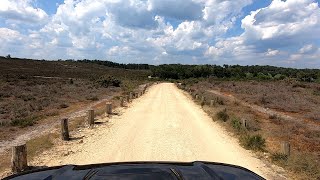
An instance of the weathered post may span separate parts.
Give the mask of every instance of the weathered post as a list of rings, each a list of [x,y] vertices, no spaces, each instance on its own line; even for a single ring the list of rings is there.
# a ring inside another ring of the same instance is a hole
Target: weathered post
[[[28,169],[27,158],[27,148],[26,144],[22,144],[24,145],[20,145],[12,147],[12,152],[11,165],[11,169],[13,173],[19,173],[23,171]]]
[[[205,103],[205,97],[203,95],[201,98],[201,102],[202,104]]]
[[[88,110],[88,122],[89,126],[93,126],[94,124],[94,111],[95,110],[92,109]]]
[[[113,103],[110,102],[106,103],[106,113],[109,115],[113,114],[112,113],[112,104]]]
[[[130,103],[130,96],[128,94],[126,97],[126,102],[129,103]]]
[[[287,141],[281,143],[281,154],[283,154],[287,156],[290,156],[290,146],[289,142],[285,142]]]
[[[69,119],[65,118],[61,120],[61,134],[62,140],[67,141],[69,141],[70,140],[68,126],[68,120]]]
[[[123,107],[124,107],[124,99],[125,98],[121,97],[120,102],[120,106]]]
[[[210,100],[210,106],[213,107],[215,103],[215,101],[214,100]]]
[[[247,128],[247,120],[246,119],[242,119],[242,124],[243,128]]]

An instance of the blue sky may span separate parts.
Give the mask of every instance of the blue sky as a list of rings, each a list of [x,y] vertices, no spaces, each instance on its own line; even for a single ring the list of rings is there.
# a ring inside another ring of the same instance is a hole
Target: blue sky
[[[171,63],[194,64],[211,64],[270,65],[303,68],[320,68],[320,9],[318,0],[186,0],[49,0],[0,0],[0,55],[12,54],[10,56],[52,60],[59,59],[98,59],[126,63],[145,63],[154,64]]]

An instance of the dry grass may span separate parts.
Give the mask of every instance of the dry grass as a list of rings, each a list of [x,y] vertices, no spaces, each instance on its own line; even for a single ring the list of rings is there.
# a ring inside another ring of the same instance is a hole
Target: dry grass
[[[320,84],[316,83],[306,83],[286,82],[282,81],[270,82],[242,81],[237,82],[227,81],[215,81],[211,83],[204,82],[197,84],[197,87],[202,87],[216,89],[221,90],[219,91],[230,93],[241,99],[250,103],[260,105],[269,108],[290,113],[299,117],[314,120],[320,120],[320,111],[317,109],[320,105],[320,98],[317,94],[320,90]]]
[[[223,99],[224,104],[215,103],[214,108],[206,105],[202,108],[215,120],[217,119],[216,114],[223,111],[226,107],[228,109],[227,114],[230,118],[227,122],[216,121],[237,137],[238,137],[242,145],[248,149],[261,150],[268,152],[272,154],[269,160],[275,162],[291,172],[298,179],[319,179],[320,169],[319,170],[320,154],[320,130],[312,129],[305,123],[309,121],[294,122],[283,119],[275,115],[269,115],[257,112],[250,108],[235,102],[227,99]],[[315,107],[319,107],[319,98],[311,92],[320,85],[314,84],[309,84],[305,86],[300,86],[293,87],[289,84],[284,88],[284,82],[277,82],[273,85],[269,82],[262,83],[258,82],[226,82],[221,81],[214,83],[202,82],[186,87],[193,89],[193,92],[205,97],[208,101],[217,99],[217,96],[212,93],[208,93],[207,90],[214,89],[222,90],[227,94],[233,94],[234,96],[250,103],[256,103],[262,106],[264,102],[266,107],[276,107],[284,102],[276,102],[276,100],[281,101],[291,95],[298,96],[301,101],[294,104],[295,101],[288,100],[282,110],[295,117],[307,118],[312,112],[317,117],[312,120],[318,119],[318,112]],[[289,141],[291,145],[292,153],[287,159],[278,153],[280,150],[280,143],[283,141]],[[300,106],[310,111],[306,116],[305,112],[300,109],[294,114],[288,112]],[[241,119],[247,119],[247,127],[243,129]],[[292,91],[277,94],[279,90],[282,91],[281,88]],[[293,88],[305,88],[305,91],[297,91]],[[251,138],[256,135],[262,135],[258,138]],[[274,96],[275,100],[270,100],[270,96]],[[260,92],[256,89],[265,89]],[[313,126],[318,126],[316,121]],[[249,88],[253,86],[253,92]],[[261,99],[261,95],[266,98]],[[277,85],[278,90],[275,90]]]
[[[111,68],[100,65],[87,63],[69,62],[59,61],[61,62],[21,60],[6,60],[0,59],[0,133],[0,140],[4,140],[13,135],[9,128],[13,128],[15,131],[20,132],[22,128],[26,128],[37,124],[48,117],[57,115],[73,109],[75,104],[84,104],[123,92],[130,91],[146,81],[149,71],[141,70],[130,70]],[[102,86],[100,81],[101,77],[108,78],[121,83],[120,87]]]
[[[31,140],[26,143],[27,147],[28,158],[29,160],[31,159],[42,152],[53,147],[54,144],[53,141],[55,138],[59,137],[58,134],[54,134],[53,133],[45,135],[44,135]]]

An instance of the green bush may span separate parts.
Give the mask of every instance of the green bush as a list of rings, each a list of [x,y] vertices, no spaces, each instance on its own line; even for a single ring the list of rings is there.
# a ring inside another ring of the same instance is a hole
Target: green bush
[[[263,151],[265,147],[265,139],[260,135],[245,135],[240,138],[240,140],[241,144],[247,149],[249,149],[259,151]]]
[[[16,119],[12,120],[10,124],[12,125],[10,126],[18,126],[24,128],[22,127],[33,126],[40,118],[41,117],[34,116],[32,117],[24,118],[20,119]]]
[[[226,109],[225,109],[221,111],[220,111],[216,114],[217,118],[225,122],[229,119],[229,116]]]
[[[238,131],[240,131],[242,128],[241,124],[242,126],[242,124],[238,118],[234,117],[234,119],[233,117],[231,123],[233,128]]]
[[[288,160],[288,156],[284,154],[280,153],[274,153],[270,155],[272,156],[271,157],[272,161],[279,162],[280,163],[284,163]]]
[[[110,86],[119,87],[120,87],[121,81],[117,79],[112,76],[104,76],[100,77],[97,81],[97,82],[101,87],[105,87],[106,88]]]
[[[281,74],[276,74],[274,77],[275,80],[282,80],[286,78],[286,76]]]

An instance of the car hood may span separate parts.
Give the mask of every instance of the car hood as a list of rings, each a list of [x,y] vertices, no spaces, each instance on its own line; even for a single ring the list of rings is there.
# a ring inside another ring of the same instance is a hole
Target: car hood
[[[171,179],[173,180],[178,179],[224,179],[228,180],[243,179],[251,179],[256,180],[265,179],[260,176],[245,168],[233,165],[218,163],[197,161],[189,163],[169,162],[132,162],[112,163],[85,165],[69,165],[47,168],[30,171],[15,175],[10,176],[4,179],[24,180],[25,179],[42,180],[57,179],[61,180],[66,179],[70,180],[85,179],[89,180],[114,179],[150,179],[154,180]]]

